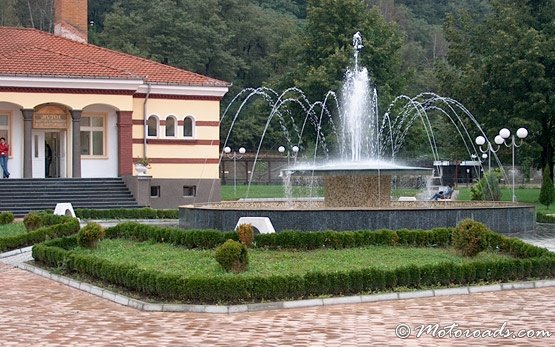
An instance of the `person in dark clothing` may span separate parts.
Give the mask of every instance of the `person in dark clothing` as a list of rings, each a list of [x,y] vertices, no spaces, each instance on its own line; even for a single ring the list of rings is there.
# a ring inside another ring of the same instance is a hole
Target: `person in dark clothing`
[[[431,200],[446,199],[450,199],[452,195],[453,191],[453,189],[452,185],[449,185],[446,191],[440,191],[432,196]]]
[[[47,143],[45,143],[45,177],[50,177],[50,167],[52,160],[52,150],[49,144]]]

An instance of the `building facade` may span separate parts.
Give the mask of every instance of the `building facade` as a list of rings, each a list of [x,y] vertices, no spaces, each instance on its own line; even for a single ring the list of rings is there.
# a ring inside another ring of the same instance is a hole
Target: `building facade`
[[[32,29],[0,27],[0,133],[10,145],[9,167],[11,178],[78,177],[123,177],[141,203],[158,208],[174,208],[181,204],[219,200],[219,125],[220,101],[229,88],[228,83],[137,57],[86,44],[86,24],[72,25],[72,20],[83,21],[86,17],[74,15],[86,10],[86,0],[56,1],[56,35]],[[136,160],[147,157],[151,163],[147,176],[138,177],[133,168]]]

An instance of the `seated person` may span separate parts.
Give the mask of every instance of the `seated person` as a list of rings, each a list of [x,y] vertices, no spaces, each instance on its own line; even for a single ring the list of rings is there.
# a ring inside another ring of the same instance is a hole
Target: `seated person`
[[[431,199],[432,200],[445,199],[450,199],[452,195],[453,191],[453,189],[452,185],[448,185],[448,187],[446,191],[440,191],[432,196]]]

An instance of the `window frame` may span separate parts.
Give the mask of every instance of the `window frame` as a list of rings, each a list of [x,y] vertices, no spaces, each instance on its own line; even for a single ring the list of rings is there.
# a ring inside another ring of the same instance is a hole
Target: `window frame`
[[[13,149],[11,144],[11,140],[12,130],[11,132],[12,124],[12,111],[0,109],[0,116],[7,116],[7,124],[5,129],[0,124],[0,130],[6,130],[7,134],[5,137],[6,138],[6,142],[10,147],[9,155],[8,158],[12,158],[13,154],[12,155]]]
[[[196,118],[191,115],[187,115],[189,116],[185,116],[183,120],[182,130],[182,134],[183,138],[188,139],[195,139],[196,137]],[[185,127],[187,118],[191,120],[191,135],[186,135],[185,132]]]
[[[108,131],[108,114],[103,112],[83,112],[80,120],[80,133],[79,135],[81,139],[81,132],[89,132],[89,141],[90,154],[82,154],[82,148],[83,144],[81,140],[81,143],[81,158],[86,159],[103,159],[108,158],[108,154],[107,141],[109,136]],[[81,125],[82,118],[90,118],[88,119],[97,118],[102,118],[103,120],[102,132],[103,136],[102,140],[102,144],[103,154],[93,154],[94,150],[94,143],[93,132],[100,130],[100,127],[92,125],[92,121],[91,121],[89,126],[85,126]]]
[[[177,127],[178,123],[177,118],[173,115],[167,115],[165,119],[165,124],[164,129],[165,127],[164,136],[167,138],[176,138],[177,136]],[[168,119],[172,119],[173,121],[173,130],[174,134],[172,135],[168,135]]]
[[[147,138],[159,138],[160,134],[160,120],[159,116],[155,114],[151,114],[147,119],[147,121],[145,125],[146,127],[146,134]],[[150,135],[149,132],[149,120],[153,117],[156,121],[155,129],[156,131],[156,135]]]

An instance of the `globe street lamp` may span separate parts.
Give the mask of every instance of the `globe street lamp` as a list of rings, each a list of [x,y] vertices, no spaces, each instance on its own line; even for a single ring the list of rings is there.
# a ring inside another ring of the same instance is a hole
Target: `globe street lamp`
[[[492,153],[496,153],[499,149],[501,144],[504,143],[504,139],[499,135],[497,135],[494,139],[494,141],[497,145],[497,149],[494,149],[491,143],[485,137],[481,136],[476,137],[475,142],[479,147],[480,152],[487,155],[488,161],[488,172],[491,168],[491,159]],[[487,148],[483,150],[482,145],[487,144]],[[483,154],[482,157],[484,157]]]
[[[483,168],[482,163],[489,157],[487,153],[482,153],[481,158],[483,159],[479,159],[477,154],[471,154],[471,157],[473,161],[475,161],[479,160],[480,165],[479,166],[481,167],[481,171],[483,174]],[[480,179],[480,176],[479,177]]]
[[[294,163],[296,163],[297,155],[297,154],[299,151],[299,147],[295,145],[291,149],[292,153],[293,151]],[[278,148],[278,152],[280,153],[284,153],[286,150],[287,149],[283,146],[279,146]],[[291,151],[287,150],[287,161],[289,167],[290,159],[290,152]]]
[[[522,145],[523,139],[527,137],[528,133],[527,128],[519,128],[516,133],[517,136],[520,140],[520,144],[516,144],[515,136],[511,134],[510,129],[504,128],[499,131],[499,135],[503,140],[503,144],[507,147],[512,147],[512,202],[515,202],[516,199],[514,190],[515,188],[515,147],[519,147]],[[510,137],[510,142],[507,142],[507,140]]]
[[[224,151],[228,158],[229,158],[233,160],[234,168],[234,193],[236,196],[237,190],[236,192],[237,180],[237,174],[236,176],[237,171],[237,167],[236,162],[238,159],[242,159],[243,155],[246,153],[246,149],[244,147],[240,147],[239,150],[239,154],[235,151],[234,150],[232,154],[232,149],[228,146],[224,148]]]

